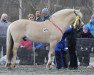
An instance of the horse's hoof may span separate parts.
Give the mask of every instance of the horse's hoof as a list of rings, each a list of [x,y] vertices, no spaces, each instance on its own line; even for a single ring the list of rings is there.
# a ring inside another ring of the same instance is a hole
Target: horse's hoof
[[[50,64],[46,66],[46,69],[51,70],[52,68]]]
[[[46,68],[49,70],[51,70],[52,69],[51,64],[52,66],[52,62],[50,60],[47,64]]]
[[[6,62],[5,67],[10,67],[11,63],[7,63]]]
[[[46,69],[51,70],[52,68],[50,66],[46,66]]]
[[[6,63],[5,66],[6,68],[11,69],[11,63]]]
[[[53,68],[50,68],[52,67],[48,68],[50,70]]]
[[[15,64],[11,64],[11,69],[14,69],[15,68]]]

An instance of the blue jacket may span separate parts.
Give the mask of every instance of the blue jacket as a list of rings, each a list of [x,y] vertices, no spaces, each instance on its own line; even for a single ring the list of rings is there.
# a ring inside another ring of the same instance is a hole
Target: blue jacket
[[[35,42],[34,45],[35,48],[37,49],[41,48],[45,48],[46,46],[46,44],[44,43]]]
[[[66,34],[67,32],[71,32],[72,30],[72,28],[68,27],[64,34],[63,35],[63,36],[60,42],[57,43],[55,47],[55,51],[61,51],[61,50],[65,51],[66,45]]]
[[[92,22],[90,22],[85,25],[89,30],[90,32],[93,36],[94,38],[94,21]]]
[[[60,51],[65,49],[66,45],[66,41],[67,40],[63,39],[63,36],[61,40],[61,41],[57,43],[55,47],[55,51]]]

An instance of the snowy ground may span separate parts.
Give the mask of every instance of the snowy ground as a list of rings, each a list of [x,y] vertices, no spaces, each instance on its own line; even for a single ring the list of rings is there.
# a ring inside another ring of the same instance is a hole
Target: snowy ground
[[[94,75],[94,68],[92,67],[93,68],[79,67],[78,70],[75,70],[63,69],[58,70],[54,68],[51,70],[47,70],[45,67],[45,65],[38,65],[34,66],[30,65],[32,66],[27,65],[21,66],[23,65],[17,65],[15,69],[11,70],[6,69],[4,66],[0,66],[0,75]]]
[[[0,75],[94,75],[94,57],[91,57],[90,60],[90,67],[86,67],[80,66],[79,65],[78,70],[74,70],[64,69],[57,70],[54,66],[52,70],[48,70],[46,69],[46,65],[35,65],[37,66],[31,65],[16,65],[16,68],[12,70],[10,70],[6,68],[5,67],[4,65],[0,65]]]

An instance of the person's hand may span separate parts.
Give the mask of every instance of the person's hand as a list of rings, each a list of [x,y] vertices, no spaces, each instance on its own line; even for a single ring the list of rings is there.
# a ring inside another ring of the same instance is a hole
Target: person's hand
[[[26,46],[21,46],[19,47],[24,48]]]

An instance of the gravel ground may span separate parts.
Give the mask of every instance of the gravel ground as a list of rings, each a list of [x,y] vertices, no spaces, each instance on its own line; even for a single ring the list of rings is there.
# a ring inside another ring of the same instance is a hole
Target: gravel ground
[[[16,65],[16,68],[12,70],[9,70],[4,67],[5,66],[0,66],[0,75],[94,75],[94,68],[93,68],[79,67],[78,70],[74,70],[64,69],[57,70],[54,66],[52,70],[47,70],[45,66],[47,65],[35,65],[37,66],[29,65],[31,66],[27,65]]]
[[[90,63],[93,64],[93,67],[87,67],[89,68],[80,66],[79,65],[78,70],[74,70],[64,69],[57,70],[54,65],[53,68],[54,69],[50,70],[46,69],[46,65],[34,65],[36,66],[32,65],[16,65],[16,67],[15,68],[11,70],[7,69],[4,65],[0,65],[0,75],[94,75],[94,57],[91,57],[90,59]]]

